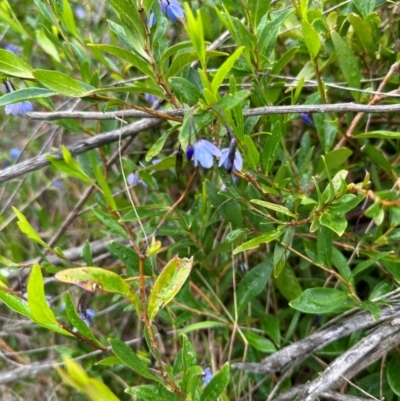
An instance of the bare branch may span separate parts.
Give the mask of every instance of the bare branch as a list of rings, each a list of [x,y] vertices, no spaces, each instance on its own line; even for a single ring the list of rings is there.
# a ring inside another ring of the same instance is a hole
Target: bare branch
[[[339,385],[343,382],[343,378],[349,379],[362,370],[379,359],[386,353],[396,346],[400,341],[400,320],[396,319],[381,325],[374,330],[346,352],[336,359],[314,380],[306,385],[298,395],[295,401],[314,401],[326,390]]]
[[[400,111],[400,104],[388,105],[368,105],[353,103],[339,103],[335,104],[305,105],[269,106],[243,110],[243,116],[249,116],[279,114],[306,113],[355,112],[372,113],[394,113]],[[156,116],[142,111],[134,110],[124,110],[113,112],[93,112],[71,111],[41,112],[31,112],[27,114],[30,119],[37,120],[74,119],[101,120],[108,120],[118,118],[159,118]],[[163,112],[166,116],[181,117],[190,109],[179,109],[177,110],[167,110]]]
[[[113,142],[117,142],[121,136],[122,139],[131,136],[136,135],[145,130],[158,126],[163,121],[159,119],[144,119],[121,128],[110,132],[97,135],[97,136],[79,141],[68,148],[72,155],[77,155]],[[2,171],[0,171],[0,182],[4,182],[22,175],[49,165],[50,163],[45,154],[17,164]],[[61,159],[61,152],[59,151],[49,153],[55,157]]]
[[[389,307],[383,307],[378,320],[374,320],[370,312],[363,311],[356,314],[341,322],[314,333],[308,337],[292,344],[282,349],[261,361],[260,363],[238,363],[232,365],[240,369],[257,373],[270,373],[284,370],[290,366],[292,367],[300,363],[315,351],[327,345],[356,331],[373,326],[388,319],[392,319],[400,315],[400,303],[396,303]]]
[[[330,390],[322,392],[321,397],[338,401],[370,401],[371,399],[364,398],[345,394]],[[297,394],[303,390],[305,386],[304,385],[292,386],[289,390],[288,390],[278,396],[274,401],[289,401],[294,398]]]

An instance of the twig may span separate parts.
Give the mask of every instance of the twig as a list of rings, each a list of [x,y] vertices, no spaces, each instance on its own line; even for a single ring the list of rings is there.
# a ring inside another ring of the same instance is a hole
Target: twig
[[[292,367],[298,364],[308,357],[315,351],[322,348],[327,345],[356,331],[370,327],[380,322],[400,316],[400,303],[396,303],[389,307],[383,307],[378,319],[374,320],[370,312],[363,311],[358,313],[341,322],[322,330],[318,331],[307,337],[284,348],[264,359],[259,363],[236,363],[232,365],[233,367],[256,373],[270,373],[284,370],[290,366]]]
[[[158,126],[163,121],[159,119],[146,119],[127,125],[121,129],[117,129],[106,133],[100,134],[94,137],[82,140],[77,142],[68,148],[70,152],[74,156],[105,145],[108,144],[119,141],[120,137],[124,138],[136,135],[145,130]],[[0,182],[4,182],[29,172],[34,171],[49,165],[50,163],[45,154],[28,160],[8,168],[0,172]],[[60,151],[59,151],[49,153],[60,160],[62,156]]]
[[[395,319],[380,325],[374,330],[346,352],[332,362],[325,371],[314,380],[306,385],[298,395],[295,401],[314,401],[325,391],[332,387],[336,387],[343,383],[343,378],[350,379],[365,368],[379,359],[397,345],[400,341],[400,319]]]
[[[392,75],[399,69],[400,63],[398,62],[397,62],[393,64],[384,78],[382,82],[379,86],[377,90],[379,92],[381,92],[389,80]],[[353,119],[351,124],[346,133],[347,138],[348,137],[352,137],[353,133],[354,130],[361,119],[364,113],[360,111]],[[373,105],[380,101],[384,98],[384,95],[375,95],[368,104]]]
[[[371,399],[354,396],[340,393],[332,390],[327,390],[329,391],[324,391],[321,395],[321,397],[331,399],[337,401],[370,401]],[[272,401],[288,401],[294,398],[298,393],[304,389],[305,385],[298,385],[292,387],[288,390],[281,394],[276,398]]]
[[[400,111],[400,104],[386,105],[368,105],[353,103],[336,103],[332,104],[300,105],[269,106],[243,110],[243,116],[251,116],[277,114],[310,113],[351,112],[374,113],[394,113]],[[37,120],[76,119],[95,120],[109,120],[119,118],[159,118],[156,116],[142,111],[132,110],[124,110],[113,112],[90,112],[74,111],[38,112],[31,112],[27,114],[30,119]],[[191,109],[178,109],[176,110],[168,110],[164,111],[164,115],[175,117],[182,117]]]

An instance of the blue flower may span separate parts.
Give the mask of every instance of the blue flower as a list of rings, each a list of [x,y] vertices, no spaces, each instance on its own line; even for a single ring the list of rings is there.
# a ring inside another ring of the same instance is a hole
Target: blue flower
[[[11,44],[7,44],[5,47],[5,51],[6,50],[10,52],[15,54],[16,55],[20,55],[21,53],[19,49],[15,46]]]
[[[194,153],[194,147],[190,144],[189,144],[186,149],[186,155],[187,161],[191,161],[193,157]]]
[[[151,104],[152,108],[159,100],[156,96],[149,94],[146,93],[144,96],[145,100],[149,102]]]
[[[140,184],[144,187],[148,187],[148,186],[140,177],[138,173],[130,173],[127,177],[127,183],[131,186],[135,186],[139,184]]]
[[[234,155],[233,161],[229,158],[230,152],[230,148],[225,148],[221,150],[221,158],[220,158],[218,166],[221,167],[222,165],[230,172],[235,170],[240,171],[242,170],[243,166],[243,161],[242,157],[240,153],[237,149],[235,150]]]
[[[88,327],[91,325],[92,321],[96,314],[95,311],[89,308],[79,313],[78,314],[78,315],[84,322]],[[78,331],[75,327],[72,330],[74,333]]]
[[[82,19],[86,18],[86,13],[83,7],[78,5],[79,6],[76,6],[75,10],[75,14],[78,19]]]
[[[24,115],[28,112],[34,111],[33,110],[32,104],[28,101],[24,101],[17,103],[9,104],[5,106],[5,110],[6,114],[20,115]],[[15,90],[13,86],[10,81],[4,80],[3,80],[7,93],[11,93]]]
[[[160,0],[160,5],[162,10],[168,17],[172,22],[176,22],[178,19],[182,19],[184,16],[184,12],[178,0]]]
[[[17,149],[19,148],[14,148],[9,151],[9,153],[10,157],[15,160],[19,158],[21,154],[21,150]]]
[[[61,180],[55,179],[52,183],[52,184],[55,188],[59,189],[63,188],[63,182]]]
[[[314,125],[313,120],[310,114],[306,113],[301,113],[300,116],[302,120],[308,124],[313,125]]]
[[[219,148],[212,143],[206,140],[200,138],[194,145],[194,164],[196,168],[199,162],[204,168],[211,168],[213,164],[213,156],[217,157],[221,157],[221,152]]]
[[[154,12],[151,12],[148,19],[148,27],[151,28],[156,22],[156,18]]]
[[[203,383],[208,384],[212,380],[213,376],[213,375],[210,368],[208,367],[207,366],[204,370],[204,373],[202,379]]]

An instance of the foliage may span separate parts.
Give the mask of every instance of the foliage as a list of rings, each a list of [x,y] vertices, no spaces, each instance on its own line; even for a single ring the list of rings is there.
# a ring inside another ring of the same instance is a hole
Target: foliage
[[[0,77],[6,83],[0,106],[4,106],[1,162],[0,277],[5,360],[0,362],[2,372],[15,361],[25,366],[28,378],[31,363],[56,363],[57,374],[34,378],[46,390],[29,393],[29,399],[44,399],[55,391],[61,399],[124,400],[194,400],[239,399],[254,390],[253,399],[262,399],[313,379],[337,356],[347,351],[364,334],[359,332],[346,339],[338,339],[312,355],[281,379],[276,374],[266,377],[231,367],[236,362],[257,362],[355,308],[368,311],[378,320],[381,308],[397,300],[389,297],[400,279],[398,244],[400,225],[398,120],[390,114],[357,114],[346,110],[301,115],[296,106],[347,103],[396,105],[399,81],[398,46],[399,5],[381,0],[325,1],[210,0],[187,2],[161,0],[61,1],[13,1],[0,1],[0,26],[1,32]],[[349,393],[359,395],[358,387],[377,397],[393,399],[400,389],[398,353],[392,349],[385,365],[375,364],[355,378]],[[3,390],[27,395],[30,390],[28,381],[4,379],[0,372],[0,383],[13,382]],[[289,106],[285,111],[273,111],[275,106]]]

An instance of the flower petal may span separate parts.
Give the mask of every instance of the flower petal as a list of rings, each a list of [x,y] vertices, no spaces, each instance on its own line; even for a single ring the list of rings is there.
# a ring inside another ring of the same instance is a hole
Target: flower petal
[[[243,167],[243,159],[239,151],[237,149],[235,153],[234,165],[234,169],[238,171],[241,171]]]
[[[201,141],[201,146],[207,149],[207,151],[216,157],[221,157],[221,151],[217,146],[210,142],[202,139],[197,142],[200,143]]]

